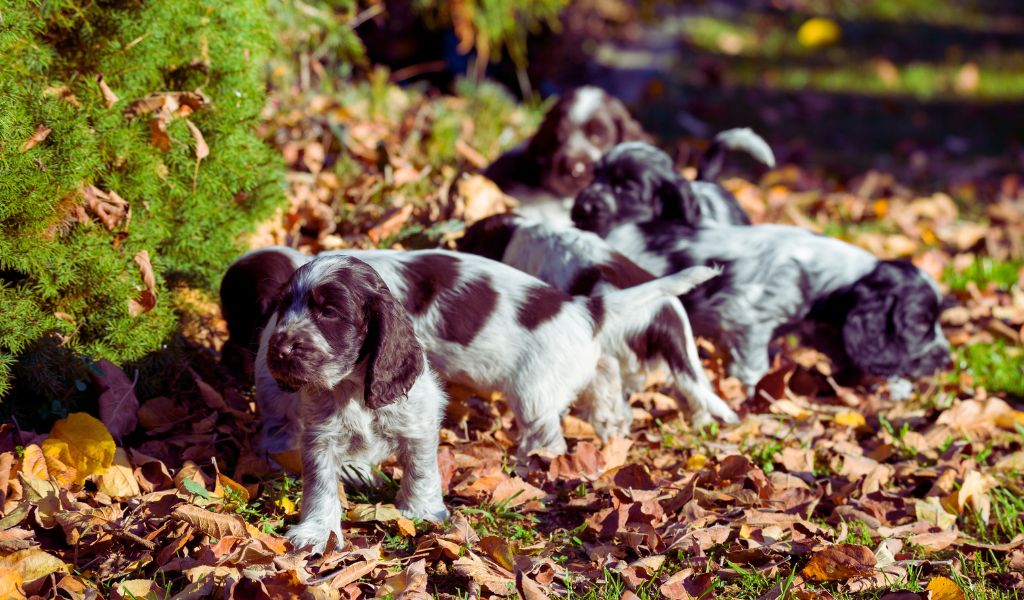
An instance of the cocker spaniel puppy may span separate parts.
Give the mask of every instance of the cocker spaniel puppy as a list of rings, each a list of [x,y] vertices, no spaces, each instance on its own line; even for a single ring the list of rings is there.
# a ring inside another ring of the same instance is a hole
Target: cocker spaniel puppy
[[[728,151],[740,150],[748,153],[767,166],[774,166],[774,156],[765,141],[749,129],[731,129],[718,134],[702,160],[697,181],[689,181],[676,170],[670,157],[664,152],[650,144],[635,142],[621,144],[610,150],[597,165],[591,184],[579,193],[571,212],[572,219],[577,226],[603,235],[618,224],[654,221],[674,222],[695,225],[704,220],[735,225],[749,225],[751,221],[734,196],[716,182]]]
[[[437,462],[439,434],[446,398],[427,362],[408,315],[378,274],[364,262],[348,256],[324,256],[297,268],[277,295],[274,310],[262,333],[257,361],[264,365],[276,388],[297,394],[302,427],[301,445],[304,490],[300,523],[288,530],[287,537],[297,547],[311,546],[320,552],[333,531],[341,541],[341,508],[337,484],[340,477],[353,472],[369,477],[372,467],[396,452],[403,472],[396,505],[408,517],[442,521],[447,516]]]
[[[573,297],[507,265],[478,256],[438,250],[404,252],[383,250],[367,251],[346,250],[320,254],[318,262],[337,257],[356,257],[375,270],[410,317],[413,328],[431,366],[447,380],[477,389],[501,391],[516,416],[520,433],[519,454],[522,458],[537,449],[562,454],[567,448],[561,429],[561,417],[579,396],[583,410],[603,438],[628,435],[630,413],[625,405],[617,363],[602,356],[613,340],[629,338],[650,314],[649,305],[686,292],[718,273],[704,266],[626,289],[588,297]],[[266,360],[256,357],[257,402],[263,422],[262,449],[272,453],[293,447],[298,434],[288,392],[280,390]],[[259,264],[274,255],[286,257],[298,268],[311,259],[289,248],[274,247],[255,251],[239,259],[235,266]],[[262,278],[263,274],[247,270],[251,277]],[[234,308],[224,314],[245,312]],[[256,297],[246,301],[261,304]]]
[[[589,295],[605,293],[653,281],[655,277],[613,249],[595,234],[540,222],[509,213],[490,217],[473,224],[458,241],[458,249],[498,260],[536,277],[570,295]],[[715,394],[700,362],[687,313],[676,297],[667,297],[646,307],[636,307],[647,312],[645,318],[639,320],[639,327],[624,338],[612,339],[604,352],[618,361],[626,394],[643,389],[646,370],[661,365],[667,366],[669,382],[691,407],[693,422],[698,428],[716,417],[726,422],[736,422],[738,418],[729,406]]]
[[[730,374],[739,378],[750,392],[769,368],[769,343],[779,335],[798,333],[809,343],[832,357],[840,369],[853,376],[916,377],[936,372],[948,363],[950,347],[938,323],[942,301],[936,283],[922,271],[906,261],[883,261],[853,245],[794,226],[780,225],[733,226],[710,223],[697,227],[662,221],[622,224],[606,232],[606,242],[657,276],[698,265],[719,265],[725,270],[723,276],[681,298],[697,335],[711,338],[731,356]]]
[[[603,154],[617,144],[627,141],[648,139],[642,128],[629,114],[622,102],[596,87],[585,86],[563,95],[548,111],[534,136],[526,142],[501,156],[484,170],[483,174],[494,181],[502,190],[520,201],[519,213],[543,220],[568,224],[573,197],[590,182],[594,166]]]

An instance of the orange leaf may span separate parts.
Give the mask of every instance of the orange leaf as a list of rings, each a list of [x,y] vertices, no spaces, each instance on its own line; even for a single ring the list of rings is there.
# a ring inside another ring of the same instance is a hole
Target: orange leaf
[[[867,547],[849,544],[837,544],[823,549],[813,554],[810,560],[801,573],[806,578],[817,581],[842,581],[857,577],[870,575],[875,569],[876,559],[874,555]]]
[[[26,152],[46,139],[51,132],[51,129],[41,125],[39,125],[31,137],[22,145],[21,150],[22,152]]]

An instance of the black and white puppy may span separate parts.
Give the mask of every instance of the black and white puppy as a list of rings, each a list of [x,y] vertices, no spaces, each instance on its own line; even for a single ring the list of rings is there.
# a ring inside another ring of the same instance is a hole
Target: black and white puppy
[[[567,449],[561,430],[561,417],[579,396],[582,410],[603,438],[628,435],[631,414],[624,400],[617,362],[603,356],[603,347],[612,345],[610,340],[630,338],[649,316],[649,305],[686,292],[717,274],[715,269],[700,267],[627,289],[589,297],[573,297],[507,265],[478,256],[437,250],[408,252],[345,250],[321,254],[317,261],[329,261],[332,257],[359,258],[377,272],[411,319],[412,326],[431,366],[448,380],[478,389],[501,391],[515,414],[520,431],[519,456],[544,448],[559,455]],[[280,389],[266,359],[256,357],[256,398],[263,422],[262,449],[273,454],[294,447],[298,432],[292,393]],[[262,263],[275,264],[280,256],[289,259],[296,269],[311,259],[289,248],[273,247],[251,252],[237,261],[251,277],[265,277],[251,266]],[[225,310],[225,315],[245,313],[235,308]],[[255,297],[239,300],[259,304]]]
[[[459,250],[498,260],[536,277],[571,296],[600,294],[653,281],[655,277],[615,250],[593,233],[536,221],[510,213],[490,217],[473,224],[457,242]],[[603,350],[619,362],[624,390],[627,394],[642,390],[646,370],[661,365],[667,366],[669,382],[691,407],[693,423],[699,428],[716,417],[730,423],[739,420],[731,408],[715,394],[700,362],[687,314],[677,297],[667,297],[650,305],[644,326],[636,330],[629,338],[608,340],[612,343]]]
[[[631,142],[618,145],[605,154],[597,165],[591,184],[579,193],[571,213],[572,219],[577,226],[603,235],[617,225],[630,222],[637,223],[657,220],[696,224],[702,220],[735,225],[749,225],[751,221],[734,196],[715,181],[720,173],[727,153],[734,150],[745,151],[767,166],[774,166],[774,155],[762,138],[748,128],[726,130],[717,135],[701,163],[697,181],[689,181],[676,170],[670,157],[663,151],[647,143]]]
[[[712,339],[731,356],[730,374],[739,378],[751,392],[769,367],[769,343],[780,334],[795,333],[833,358],[840,369],[854,375],[918,377],[935,372],[948,364],[950,349],[939,324],[942,298],[935,282],[921,270],[905,261],[882,261],[851,244],[788,225],[733,226],[710,223],[695,227],[668,221],[621,224],[604,232],[607,243],[657,276],[702,264],[723,267],[724,275],[681,298],[690,315],[695,334]]]
[[[407,517],[441,521],[449,515],[444,505],[437,459],[440,426],[447,399],[426,360],[407,313],[378,274],[364,262],[348,256],[324,256],[296,269],[277,295],[276,308],[262,332],[257,361],[265,367],[275,389],[297,391],[302,430],[300,447],[303,467],[303,494],[301,520],[286,535],[296,547],[312,546],[315,551],[321,551],[333,531],[341,542],[341,512],[337,481],[352,469],[369,480],[371,468],[395,452],[403,471],[396,504]],[[280,257],[265,255],[271,264]]]
[[[594,166],[603,154],[617,144],[627,141],[648,139],[640,124],[632,118],[623,103],[597,87],[585,86],[565,94],[549,109],[535,134],[527,141],[502,155],[484,170],[483,174],[492,180],[506,193],[520,201],[519,213],[542,220],[570,224],[569,214],[574,196],[590,182]]]

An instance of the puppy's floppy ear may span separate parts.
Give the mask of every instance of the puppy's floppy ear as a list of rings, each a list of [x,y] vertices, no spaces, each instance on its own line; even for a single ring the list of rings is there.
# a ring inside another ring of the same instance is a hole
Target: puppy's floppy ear
[[[616,128],[617,138],[616,142],[619,143],[630,141],[648,141],[648,137],[639,122],[634,119],[625,106],[620,100],[610,95],[607,95],[607,108],[615,124]]]
[[[851,289],[849,299],[852,305],[847,315],[842,329],[844,349],[855,366],[865,373],[878,376],[890,376],[898,373],[906,352],[899,334],[896,316],[901,300],[901,270],[894,265],[881,262],[873,271],[856,282]]]
[[[386,287],[381,284],[367,307],[368,328],[364,348],[368,356],[368,363],[365,381],[364,401],[369,408],[376,409],[395,402],[405,396],[424,369],[422,350],[414,332],[408,313],[399,304]]]
[[[675,173],[659,173],[659,181],[654,193],[656,201],[660,206],[660,219],[670,221],[696,226],[701,218],[701,213],[699,201],[688,180]]]

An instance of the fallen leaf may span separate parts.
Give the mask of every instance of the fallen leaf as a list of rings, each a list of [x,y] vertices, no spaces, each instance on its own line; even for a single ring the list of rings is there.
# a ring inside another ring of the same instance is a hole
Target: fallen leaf
[[[841,32],[839,25],[827,18],[823,17],[813,17],[802,24],[797,32],[797,40],[803,46],[809,48],[819,48],[835,44],[840,40]]]
[[[197,530],[208,536],[219,539],[229,535],[246,538],[248,537],[246,523],[240,516],[216,513],[191,504],[181,504],[174,508],[170,515],[192,526]]]
[[[430,600],[431,596],[426,591],[428,581],[427,577],[425,560],[421,559],[410,564],[400,573],[388,577],[378,591],[378,597],[389,596],[397,600],[401,599],[414,600]]]
[[[0,558],[0,569],[11,569],[17,572],[25,583],[31,582],[55,572],[68,570],[69,566],[58,558],[39,549],[25,549]]]
[[[401,512],[392,504],[355,504],[349,509],[348,520],[356,522],[391,522],[403,518]]]
[[[134,430],[137,424],[137,414],[139,407],[139,402],[135,393],[135,387],[139,374],[136,370],[135,381],[129,380],[125,372],[105,358],[94,364],[97,373],[93,372],[93,376],[101,392],[98,400],[100,419],[115,440],[119,440],[125,435]]]
[[[411,520],[403,517],[397,519],[396,522],[397,527],[400,534],[405,537],[416,537],[416,530],[415,523]]]
[[[108,108],[114,106],[119,100],[118,96],[113,92],[104,79],[103,75],[97,75],[96,80]]]
[[[46,139],[51,132],[50,128],[40,125],[36,129],[32,136],[25,142],[21,145],[21,152],[26,152]]]
[[[491,502],[498,504],[503,504],[509,508],[521,505],[532,500],[536,500],[546,496],[544,491],[517,477],[513,477],[504,480],[496,485],[491,495]]]
[[[155,277],[149,255],[148,250],[141,250],[135,255],[134,260],[139,269],[144,288],[137,298],[129,300],[129,312],[134,316],[146,313],[153,309],[157,305],[156,284]],[[136,408],[138,404],[136,400]]]
[[[849,544],[836,544],[825,548],[814,553],[801,573],[806,578],[817,581],[842,581],[857,577],[867,576],[875,572],[876,558],[870,549],[864,546]]]
[[[856,428],[862,427],[866,425],[866,421],[863,415],[854,411],[843,411],[835,415],[835,421],[837,424],[845,427]]]
[[[210,151],[201,131],[188,119],[184,120],[193,137],[195,142],[196,164],[193,179],[193,193],[196,189],[199,168],[201,161],[209,155]]]
[[[930,600],[965,600],[965,594],[956,583],[947,578],[939,576],[934,578],[928,583],[927,590],[930,594]]]
[[[8,567],[0,567],[0,598],[4,598],[17,599],[26,597],[22,588],[24,580],[20,572],[16,569]]]
[[[915,500],[915,513],[917,518],[921,521],[931,524],[943,529],[948,529],[954,526],[957,520],[957,516],[946,511],[938,497],[934,496],[930,496],[925,500]]]
[[[381,243],[381,241],[398,233],[409,219],[413,211],[413,204],[405,204],[383,221],[370,229],[366,233],[370,240],[377,244]]]
[[[77,483],[81,484],[88,476],[100,473],[112,464],[115,451],[114,440],[101,421],[85,413],[72,413],[67,418],[58,420],[51,430],[50,437],[43,442],[44,453],[50,448],[61,461],[75,468],[77,472]]]
[[[122,448],[117,448],[112,463],[103,473],[99,475],[97,483],[99,491],[113,498],[124,498],[138,496],[142,493],[127,454]]]

